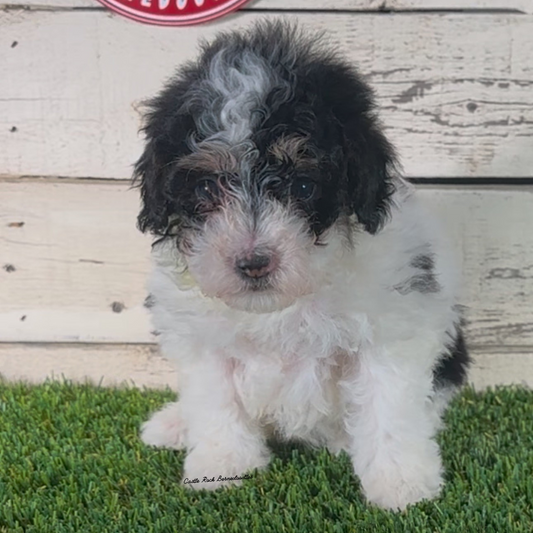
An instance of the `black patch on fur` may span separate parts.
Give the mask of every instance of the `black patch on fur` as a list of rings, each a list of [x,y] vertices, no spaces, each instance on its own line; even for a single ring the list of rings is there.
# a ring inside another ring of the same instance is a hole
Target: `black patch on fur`
[[[261,22],[247,31],[221,34],[210,44],[204,44],[200,58],[180,69],[159,95],[149,102],[144,131],[146,138],[145,150],[135,167],[135,181],[141,188],[142,208],[138,218],[139,229],[161,236],[176,235],[179,243],[183,232],[203,221],[196,208],[195,185],[206,176],[201,173],[179,169],[177,163],[180,158],[191,153],[189,138],[202,142],[202,134],[195,125],[199,115],[205,117],[206,102],[214,102],[215,110],[220,97],[213,89],[199,89],[214,58],[222,54],[227,64],[238,69],[247,53],[260,58],[273,80],[277,80],[264,100],[253,112],[259,120],[251,138],[259,155],[259,160],[252,172],[258,191],[262,191],[261,183],[275,184],[270,192],[278,201],[294,204],[309,221],[310,231],[319,236],[339,218],[355,214],[362,228],[371,233],[377,232],[386,220],[391,196],[393,192],[392,177],[396,162],[393,149],[383,134],[375,113],[374,94],[354,67],[326,48],[316,35],[306,36],[296,26],[279,22]],[[268,157],[268,147],[277,139],[290,133],[308,137],[307,151],[317,164],[303,175],[292,161],[280,162]],[[295,202],[290,198],[291,182],[301,178],[313,180],[317,185],[317,193],[308,202]],[[234,180],[239,183],[239,176],[230,176]],[[172,232],[168,229],[172,218]]]
[[[413,292],[418,292],[424,294],[440,292],[440,286],[436,278],[434,270],[435,265],[433,256],[430,254],[420,254],[413,258],[409,266],[421,271],[400,284],[394,287],[396,291],[403,295],[406,295]]]
[[[413,276],[404,282],[396,286],[395,285],[395,290],[401,294],[406,295],[413,292],[417,292],[422,294],[435,293],[439,292],[440,286],[436,280],[432,272],[427,272]]]
[[[412,267],[425,271],[433,271],[435,265],[433,256],[428,254],[420,254],[413,259],[410,263]]]
[[[448,347],[450,353],[443,354],[433,372],[433,380],[435,389],[444,388],[454,386],[458,387],[465,383],[469,366],[471,362],[463,334],[462,327],[458,327],[456,336],[452,343]]]

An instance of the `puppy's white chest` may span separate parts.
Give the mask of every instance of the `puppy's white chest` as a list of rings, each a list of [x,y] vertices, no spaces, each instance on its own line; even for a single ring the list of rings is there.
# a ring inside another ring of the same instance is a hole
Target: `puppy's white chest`
[[[323,359],[279,357],[266,357],[258,356],[245,362],[239,361],[234,367],[233,374],[235,389],[245,409],[251,417],[268,424],[274,424],[286,437],[303,437],[309,435],[323,418],[331,414],[337,402],[335,372],[332,368],[332,361]]]

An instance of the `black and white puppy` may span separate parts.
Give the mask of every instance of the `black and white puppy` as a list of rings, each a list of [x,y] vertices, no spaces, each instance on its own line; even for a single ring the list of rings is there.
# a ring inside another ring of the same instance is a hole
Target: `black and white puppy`
[[[373,94],[356,70],[318,40],[287,24],[262,22],[248,31],[224,34],[203,46],[199,61],[186,64],[150,104],[145,127],[146,149],[135,167],[144,205],[138,219],[140,228],[158,237],[153,246],[153,270],[149,283],[151,310],[163,354],[177,363],[179,399],[151,417],[141,430],[146,444],[187,450],[183,475],[190,488],[212,489],[229,482],[215,479],[233,477],[269,465],[266,437],[273,434],[348,453],[368,500],[386,508],[398,508],[438,494],[442,479],[441,458],[434,438],[446,400],[464,380],[468,363],[456,298],[456,272],[440,233],[408,184],[395,171],[395,155],[376,118]],[[202,484],[204,477],[216,482]]]

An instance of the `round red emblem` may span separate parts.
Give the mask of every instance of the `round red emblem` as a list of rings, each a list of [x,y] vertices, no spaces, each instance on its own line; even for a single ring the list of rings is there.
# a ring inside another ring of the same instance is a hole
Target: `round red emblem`
[[[223,16],[245,4],[249,0],[97,0],[101,3],[117,13],[140,22],[158,25],[172,26],[191,25],[209,21]]]

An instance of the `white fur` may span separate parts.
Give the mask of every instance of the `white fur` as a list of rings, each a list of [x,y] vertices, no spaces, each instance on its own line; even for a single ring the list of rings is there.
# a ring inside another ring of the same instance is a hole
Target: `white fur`
[[[156,301],[152,311],[164,355],[176,362],[179,373],[179,402],[156,414],[143,427],[142,439],[150,445],[187,448],[184,479],[238,475],[269,464],[264,432],[274,429],[285,438],[294,438],[349,454],[368,500],[386,508],[401,509],[411,503],[437,495],[441,484],[441,460],[434,438],[443,406],[433,401],[432,370],[458,320],[455,296],[457,287],[447,250],[439,232],[408,186],[400,183],[390,221],[376,236],[361,231],[353,236],[353,246],[347,246],[342,227],[337,224],[323,239],[327,246],[318,247],[306,240],[296,221],[277,212],[266,214],[254,238],[279,255],[293,253],[282,260],[284,272],[274,293],[262,301],[258,294],[244,294],[223,264],[225,259],[243,251],[252,233],[242,225],[243,216],[223,214],[200,236],[186,274],[173,244],[167,242],[154,247],[154,269],[148,286]],[[409,277],[409,260],[431,244],[440,292],[401,294],[393,288]],[[222,483],[188,484],[192,488],[214,489]]]
[[[197,127],[206,139],[205,143],[222,140],[233,146],[248,140],[255,124],[260,117],[252,112],[262,106],[263,100],[274,85],[273,74],[271,70],[266,68],[262,59],[252,52],[244,52],[238,57],[227,57],[226,50],[220,50],[210,63],[209,75],[194,88],[194,93],[189,96],[187,105],[191,104],[197,99],[201,101],[204,109],[197,120]],[[206,95],[218,95],[214,98],[207,99]]]

